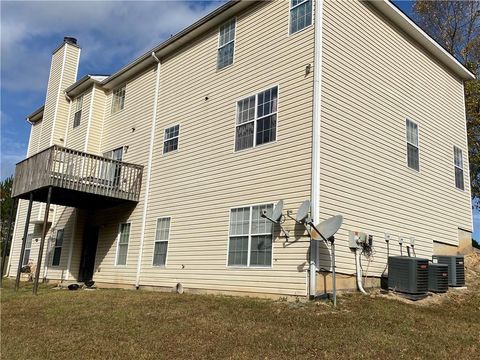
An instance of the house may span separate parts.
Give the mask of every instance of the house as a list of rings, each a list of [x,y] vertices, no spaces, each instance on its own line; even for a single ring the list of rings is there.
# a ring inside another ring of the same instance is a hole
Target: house
[[[273,295],[314,296],[331,288],[331,258],[328,244],[311,240],[305,227],[292,219],[305,199],[311,200],[310,215],[315,223],[341,213],[345,219],[335,238],[338,288],[355,288],[355,255],[349,247],[349,237],[356,232],[368,234],[373,241],[372,254],[362,254],[365,274],[378,280],[386,266],[387,256],[401,253],[415,240],[415,255],[430,258],[433,254],[454,253],[471,238],[472,224],[463,82],[475,77],[389,2],[292,0],[288,1],[231,1],[111,75],[88,75],[76,80],[81,49],[74,38],[67,38],[53,53],[45,104],[26,118],[32,124],[27,158],[16,166],[14,196],[20,200],[7,275],[15,277],[22,264],[35,263],[41,251],[40,279],[69,282],[93,279],[98,285],[170,289],[178,286],[191,291]],[[269,213],[278,200],[284,200],[283,228],[289,233],[288,242],[280,228],[262,217],[262,211]]]

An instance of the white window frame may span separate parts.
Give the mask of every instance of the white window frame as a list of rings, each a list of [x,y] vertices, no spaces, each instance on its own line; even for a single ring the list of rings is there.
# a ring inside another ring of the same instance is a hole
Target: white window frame
[[[219,71],[230,67],[234,65],[235,61],[236,50],[236,46],[237,24],[237,17],[233,17],[233,18],[228,20],[221,24],[218,28],[217,52],[216,63],[216,70]],[[233,42],[233,56],[232,63],[219,68],[218,60],[220,49],[228,45]],[[234,21],[234,35],[233,40],[230,40],[229,42],[222,45],[220,43],[220,31],[221,27],[229,22],[233,21],[232,20]]]
[[[407,168],[409,169],[416,172],[420,172],[421,168],[420,159],[420,128],[419,123],[415,121],[410,118],[406,117],[404,123],[405,128],[406,152],[406,159],[405,157]],[[418,156],[418,169],[413,168],[409,166],[408,161],[408,145],[411,145],[417,148]],[[417,129],[417,144],[414,144],[408,141],[408,122],[410,122],[416,125]]]
[[[126,94],[126,84],[123,84],[112,91],[111,113],[111,114],[115,114],[123,110],[125,106]],[[120,97],[118,93],[119,93],[122,92],[122,96]],[[117,101],[117,99],[122,99],[121,101]]]
[[[155,234],[154,245],[152,255],[152,266],[156,268],[165,268],[167,267],[168,259],[170,237],[171,233],[172,217],[170,216],[164,216],[162,217],[158,217],[156,220]],[[158,265],[154,264],[155,254],[155,246],[157,242],[166,242],[167,244],[167,248],[165,256],[165,264],[161,265]],[[157,234],[158,226],[158,220],[162,220],[164,219],[169,219],[168,237],[167,240],[159,240],[156,238]]]
[[[180,123],[175,123],[177,124],[170,125],[164,128],[163,132],[162,151],[162,155],[167,156],[165,155],[173,154],[178,152],[180,147],[180,141],[179,137],[180,135],[181,127]],[[165,149],[165,142],[169,141],[174,139],[178,139],[177,144],[177,149],[166,152],[164,151]],[[178,135],[167,139],[166,136],[166,132],[169,128],[170,129],[175,127],[178,126]]]
[[[228,212],[228,220],[229,224],[228,233],[227,245],[226,262],[226,269],[256,269],[269,270],[273,269],[274,249],[274,241],[275,239],[274,234],[275,228],[273,223],[272,225],[272,233],[256,233],[252,235],[255,236],[272,235],[271,252],[271,258],[270,265],[254,265],[250,265],[251,257],[251,245],[252,229],[253,207],[259,206],[272,206],[273,210],[274,204],[269,202],[267,203],[262,203],[242,205],[231,207]],[[247,265],[229,265],[229,254],[231,231],[231,216],[232,210],[243,208],[248,208],[250,209],[249,220],[248,247],[247,261]]]
[[[30,256],[32,247],[33,239],[34,241],[33,233],[29,233],[28,235],[27,233],[27,239],[29,236],[31,240],[30,243],[30,247],[27,247],[28,241],[28,239],[25,240],[25,246],[22,258],[22,267],[28,265],[28,261],[25,263],[25,254],[28,249],[29,253],[29,257],[28,260],[29,260],[30,260]]]
[[[313,25],[314,19],[315,8],[316,2],[313,0],[304,0],[300,3],[294,6],[292,6],[292,0],[288,0],[289,4],[289,13],[288,32],[289,36],[291,36],[299,33],[306,29],[307,29]],[[311,19],[311,23],[307,26],[306,26],[301,29],[294,32],[291,32],[291,30],[292,10],[304,4],[309,1],[311,1],[312,6]]]
[[[52,256],[52,262],[51,266],[53,267],[57,267],[60,266],[61,260],[61,254],[63,249],[64,233],[64,229],[59,229],[56,231],[55,240]],[[60,253],[59,260],[58,264],[54,264],[55,256],[55,251],[58,249],[60,249]],[[61,246],[57,246],[58,235],[61,231],[62,235],[62,242]]]
[[[83,105],[83,99],[84,95],[82,94],[76,98],[75,109],[73,121],[73,128],[76,128],[80,126],[81,124],[81,120]],[[78,125],[76,122],[78,112],[80,115],[79,114]]]
[[[128,252],[130,243],[130,239],[132,227],[132,223],[130,222],[124,222],[119,224],[118,229],[116,243],[115,266],[122,267],[126,267],[128,263]],[[129,224],[128,240],[127,245],[127,253],[125,261],[125,264],[118,264],[119,249],[120,245],[121,227],[125,224]]]
[[[271,144],[275,144],[278,140],[279,117],[280,97],[280,85],[276,84],[259,91],[243,97],[235,101],[235,105],[236,109],[235,114],[235,121],[234,140],[233,149],[234,153],[239,153],[257,148],[263,146],[267,146]],[[275,140],[263,144],[257,145],[256,141],[257,129],[257,121],[263,118],[270,116],[276,114],[276,119]],[[257,113],[258,109],[258,95],[268,90],[275,88],[277,88],[277,105],[276,112],[271,113],[263,116],[259,118]],[[237,127],[253,122],[254,122],[253,143],[252,147],[248,147],[240,150],[236,150]],[[237,123],[239,114],[239,107],[238,103],[255,95],[254,115],[254,119],[240,124]]]
[[[461,147],[454,145],[453,148],[453,155],[454,175],[454,182],[456,190],[465,191],[465,179],[464,162],[463,151]],[[461,170],[462,174],[462,188],[457,187],[457,180],[456,169],[457,169]],[[460,154],[461,158],[460,159],[461,163],[461,167],[458,166],[456,162],[456,153],[457,149]]]

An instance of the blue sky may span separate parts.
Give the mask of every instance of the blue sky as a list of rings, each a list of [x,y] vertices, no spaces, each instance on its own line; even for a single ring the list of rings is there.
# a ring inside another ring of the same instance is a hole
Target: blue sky
[[[1,143],[0,147],[1,155],[0,178],[5,178],[13,173],[15,164],[25,157],[29,136],[29,126],[24,117],[44,103],[50,63],[51,52],[66,35],[76,37],[82,49],[78,79],[86,74],[110,74],[140,55],[220,5],[226,1],[142,1],[132,2],[110,1],[36,1],[32,2],[16,1],[1,1],[1,44],[0,73],[1,77],[0,92]],[[411,12],[412,1],[394,1],[407,14]],[[480,212],[474,215],[476,231],[475,237],[480,240]]]

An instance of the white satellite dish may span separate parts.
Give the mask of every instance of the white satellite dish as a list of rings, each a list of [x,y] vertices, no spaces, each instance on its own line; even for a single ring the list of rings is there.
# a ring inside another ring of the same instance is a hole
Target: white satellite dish
[[[274,207],[270,218],[267,214],[267,210],[265,209],[262,210],[261,217],[265,218],[266,219],[275,224],[279,225],[286,238],[287,242],[288,242],[289,235],[287,231],[282,227],[281,222],[282,224],[283,210],[284,201],[280,199]]]
[[[340,228],[343,222],[343,215],[336,215],[326,220],[321,222],[317,225],[312,227],[311,235],[312,239],[317,240],[325,240],[325,241],[329,239],[336,234],[336,233]]]
[[[310,200],[305,200],[298,209],[295,221],[299,223],[304,223],[308,216],[310,209]]]

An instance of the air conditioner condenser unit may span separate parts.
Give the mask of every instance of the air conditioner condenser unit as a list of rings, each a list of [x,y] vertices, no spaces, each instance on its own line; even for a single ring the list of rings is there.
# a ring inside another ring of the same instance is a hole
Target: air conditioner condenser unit
[[[388,259],[388,289],[408,294],[417,295],[422,295],[428,293],[428,259],[402,256],[390,256]]]
[[[444,264],[448,264],[448,285],[454,287],[460,287],[465,286],[465,277],[464,260],[464,256],[460,255],[454,256],[445,256],[435,255],[432,257],[433,263]]]
[[[428,290],[432,292],[443,293],[448,291],[448,264],[438,264],[430,263],[428,267]]]

